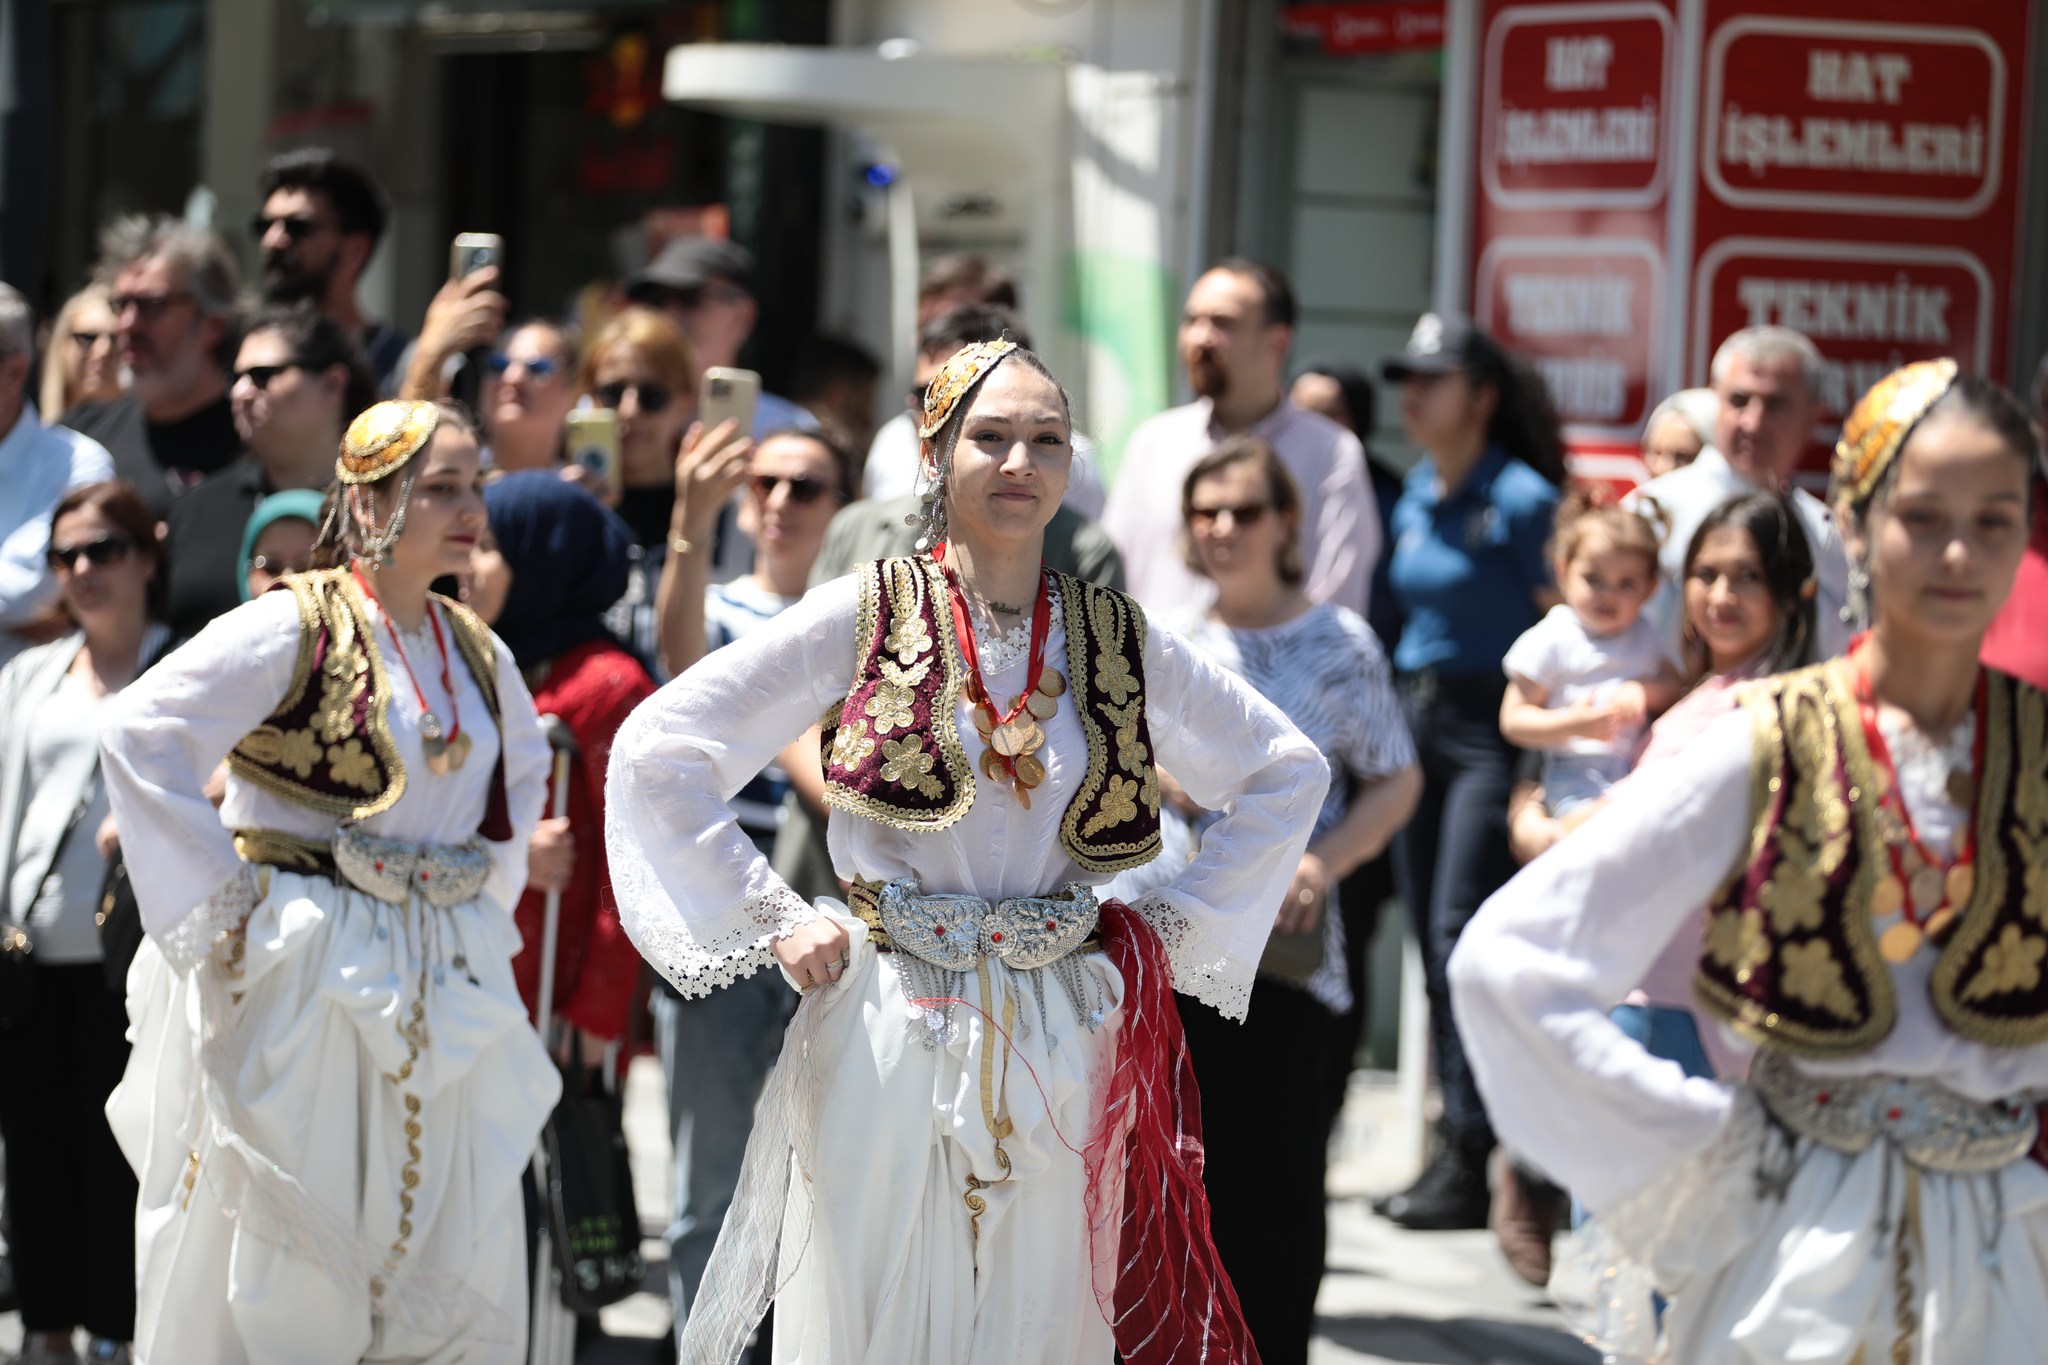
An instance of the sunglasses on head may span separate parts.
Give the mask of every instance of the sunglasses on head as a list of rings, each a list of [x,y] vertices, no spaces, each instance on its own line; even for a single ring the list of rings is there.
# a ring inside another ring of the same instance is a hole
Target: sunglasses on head
[[[671,401],[672,395],[668,387],[658,382],[613,382],[597,386],[594,394],[603,406],[615,409],[619,407],[629,391],[635,393],[639,410],[651,414],[662,412]]]
[[[486,365],[493,374],[504,375],[517,363],[530,377],[543,380],[551,378],[561,372],[563,366],[560,360],[548,357],[516,358],[502,351],[496,351],[487,356]],[[648,406],[643,389],[642,407]]]
[[[149,324],[161,317],[171,305],[191,299],[190,292],[181,290],[160,294],[118,294],[110,298],[109,305],[118,320],[132,309],[142,323]]]
[[[251,233],[259,243],[266,237],[273,226],[281,226],[292,241],[301,241],[317,232],[321,225],[318,219],[302,215],[285,215],[273,217],[258,214],[251,220]]]
[[[751,487],[754,495],[764,503],[772,497],[779,487],[787,487],[789,501],[798,505],[810,505],[830,491],[826,482],[805,475],[789,476],[762,475],[752,476]]]
[[[47,551],[47,559],[51,566],[69,571],[75,568],[77,560],[82,556],[96,566],[106,566],[124,559],[132,548],[132,543],[126,539],[114,536],[104,536],[93,540],[70,546],[50,545]]]
[[[1194,525],[1213,526],[1224,513],[1230,514],[1234,527],[1249,527],[1258,523],[1271,508],[1271,504],[1266,502],[1254,502],[1245,504],[1190,508],[1189,520]]]
[[[279,364],[253,366],[237,371],[234,376],[235,382],[245,378],[259,391],[266,391],[271,381],[279,375],[289,370],[303,368],[297,361]]]

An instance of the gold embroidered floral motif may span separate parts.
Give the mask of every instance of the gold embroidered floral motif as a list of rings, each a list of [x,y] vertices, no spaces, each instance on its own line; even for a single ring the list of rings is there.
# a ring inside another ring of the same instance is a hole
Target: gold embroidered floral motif
[[[2023,934],[2018,925],[2006,924],[1998,940],[1985,949],[1981,971],[1962,993],[1965,1000],[1979,1000],[1991,996],[2032,990],[2040,983],[2043,956],[2048,956],[2048,942],[2037,936]]]
[[[833,743],[831,762],[839,768],[851,770],[873,753],[876,741],[867,734],[867,721],[856,718],[841,725],[836,732]]]
[[[313,726],[323,743],[333,743],[351,734],[354,730],[356,702],[364,690],[364,683],[352,673],[340,675],[330,671],[323,679],[319,706]]]
[[[1738,910],[1728,909],[1715,912],[1709,920],[1705,942],[1706,951],[1712,961],[1724,967],[1734,967],[1745,954],[1748,940],[1754,936],[1745,932],[1748,917]]]
[[[1831,947],[1822,939],[1784,945],[1779,954],[1785,991],[1793,998],[1852,1022],[1860,1017],[1856,1002],[1844,980],[1842,969]]]
[[[1107,782],[1098,812],[1086,822],[1081,831],[1084,837],[1090,837],[1103,830],[1136,818],[1139,783],[1135,779],[1112,775]]]
[[[931,775],[936,755],[923,750],[923,736],[913,733],[899,740],[885,740],[882,745],[884,760],[880,773],[885,781],[913,789],[928,797],[936,798],[943,793],[942,785]]]
[[[864,707],[866,716],[874,719],[876,737],[885,737],[897,730],[909,730],[914,723],[913,703],[914,695],[911,689],[884,679],[879,683]]]
[[[1157,817],[1162,802],[1157,767],[1148,763],[1143,770],[1144,775],[1141,786],[1139,799],[1151,815]]]
[[[925,620],[920,616],[902,617],[898,616],[884,641],[884,648],[895,655],[900,664],[907,667],[917,662],[917,655],[933,650],[933,641]]]
[[[1780,860],[1773,869],[1771,878],[1759,887],[1759,902],[1770,916],[1772,931],[1781,938],[1797,933],[1817,931],[1823,925],[1825,884],[1807,861],[1795,861],[1792,848],[1787,847],[1787,857]]]
[[[1097,689],[1107,695],[1112,703],[1119,706],[1124,705],[1138,689],[1137,681],[1133,676],[1129,662],[1120,654],[1105,653],[1098,656],[1095,683]]]
[[[338,784],[363,791],[370,791],[376,786],[377,777],[374,759],[357,738],[349,738],[345,743],[329,745],[326,755],[330,765],[330,779]]]

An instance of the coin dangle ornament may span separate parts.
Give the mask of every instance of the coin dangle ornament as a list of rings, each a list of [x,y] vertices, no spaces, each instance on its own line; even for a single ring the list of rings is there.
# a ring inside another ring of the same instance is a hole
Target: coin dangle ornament
[[[1035,757],[1046,741],[1043,725],[1057,713],[1059,696],[1066,690],[1066,679],[1043,662],[1050,628],[1050,580],[1043,568],[1033,610],[1027,675],[1036,679],[1033,689],[1014,698],[1007,708],[998,709],[981,673],[978,652],[965,597],[951,567],[946,567],[951,607],[959,646],[970,671],[966,689],[976,732],[986,746],[978,765],[985,780],[1008,785],[1021,806],[1030,810],[1030,792],[1044,782],[1048,772],[1042,759]],[[943,544],[934,556],[944,565]]]

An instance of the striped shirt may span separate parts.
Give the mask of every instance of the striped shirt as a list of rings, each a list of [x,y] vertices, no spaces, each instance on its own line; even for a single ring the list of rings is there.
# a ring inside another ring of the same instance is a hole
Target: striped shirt
[[[772,594],[749,575],[707,588],[705,618],[707,651],[715,651],[738,640],[800,599]],[[775,835],[783,817],[784,797],[790,788],[787,776],[778,764],[771,764],[743,788],[732,803],[740,825],[766,854],[772,854]]]

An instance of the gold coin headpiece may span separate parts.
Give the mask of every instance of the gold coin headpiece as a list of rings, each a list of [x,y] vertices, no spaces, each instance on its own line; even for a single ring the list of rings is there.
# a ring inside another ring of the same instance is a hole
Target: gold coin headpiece
[[[1832,485],[1836,499],[1847,496],[1853,505],[1866,504],[1917,424],[1954,384],[1960,369],[1954,360],[1946,358],[1909,364],[1892,372],[1869,389],[1848,416],[1832,462]]]
[[[370,484],[398,469],[427,445],[437,428],[441,415],[433,402],[392,400],[379,402],[358,415],[347,429],[336,464],[336,478],[345,485]]]
[[[961,400],[1006,356],[1017,349],[1017,344],[1008,338],[969,344],[958,351],[942,366],[927,388],[918,436],[925,439],[933,438],[943,427]]]

